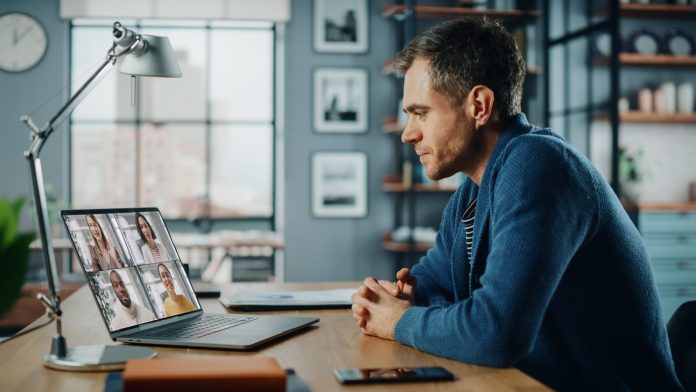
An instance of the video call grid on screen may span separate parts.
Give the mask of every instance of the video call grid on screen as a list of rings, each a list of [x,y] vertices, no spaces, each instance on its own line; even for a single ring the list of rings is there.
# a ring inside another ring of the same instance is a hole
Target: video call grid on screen
[[[183,267],[161,215],[157,209],[128,209],[124,210],[99,210],[63,211],[63,219],[108,329],[113,332],[149,322],[201,309],[189,281],[185,276]],[[170,289],[177,296],[173,299],[169,297]]]

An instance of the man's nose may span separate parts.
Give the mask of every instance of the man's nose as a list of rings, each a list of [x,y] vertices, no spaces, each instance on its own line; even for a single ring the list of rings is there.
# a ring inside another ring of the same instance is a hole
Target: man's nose
[[[420,138],[420,133],[414,125],[412,121],[409,119],[401,135],[401,139],[402,143],[407,143],[414,144],[418,142]]]

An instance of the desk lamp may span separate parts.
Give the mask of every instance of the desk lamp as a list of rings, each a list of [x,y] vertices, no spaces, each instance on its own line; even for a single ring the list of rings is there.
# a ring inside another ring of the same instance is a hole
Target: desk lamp
[[[44,365],[54,369],[79,371],[110,370],[122,368],[127,360],[135,358],[149,358],[157,355],[154,351],[147,348],[121,345],[68,347],[65,339],[62,335],[59,289],[60,282],[58,277],[51,238],[48,232],[48,219],[41,162],[39,156],[45,142],[59,124],[63,122],[92,89],[96,86],[118,61],[119,72],[133,76],[181,77],[182,75],[168,38],[138,34],[122,26],[118,21],[113,26],[113,43],[105,59],[98,68],[45,125],[43,129],[39,129],[28,116],[22,116],[21,120],[31,131],[31,145],[24,155],[30,164],[33,192],[39,233],[49,289],[49,298],[41,293],[37,296],[47,309],[48,316],[56,321],[57,331],[52,340],[51,352],[44,357]]]

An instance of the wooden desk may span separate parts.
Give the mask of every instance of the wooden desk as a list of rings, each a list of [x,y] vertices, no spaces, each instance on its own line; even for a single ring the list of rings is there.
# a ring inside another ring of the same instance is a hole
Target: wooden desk
[[[321,310],[317,311],[293,311],[272,313],[314,315],[321,319],[319,325],[252,352],[154,347],[160,358],[183,356],[243,356],[260,354],[276,357],[283,367],[294,368],[300,377],[316,392],[340,390],[348,391],[367,390],[385,391],[476,390],[507,391],[514,390],[548,390],[545,386],[516,369],[496,369],[466,364],[429,355],[397,343],[363,335],[355,326],[349,310]],[[82,373],[51,370],[42,365],[43,356],[49,351],[50,341],[56,326],[52,325],[0,345],[0,391],[103,391],[106,373]],[[382,367],[429,366],[441,365],[457,375],[458,380],[454,382],[358,386],[344,387],[336,381],[331,369],[342,367]],[[90,345],[111,343],[88,287],[84,286],[64,302],[63,330],[69,345]],[[304,289],[317,290],[323,289],[357,287],[358,282],[338,282],[334,283],[271,284],[261,283],[232,284],[223,288],[223,293],[229,294],[237,290],[255,291]],[[203,299],[205,312],[226,312],[216,299]],[[45,320],[44,315],[34,323]]]

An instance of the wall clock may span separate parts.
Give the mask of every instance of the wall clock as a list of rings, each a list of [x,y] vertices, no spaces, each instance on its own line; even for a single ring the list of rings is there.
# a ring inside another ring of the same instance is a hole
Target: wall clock
[[[10,12],[0,16],[0,70],[11,72],[20,72],[28,70],[37,64],[43,57],[47,49],[47,35],[45,30],[39,21],[32,17],[26,14],[17,12]]]

